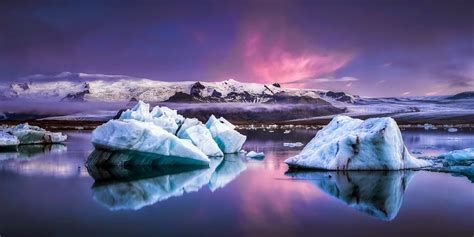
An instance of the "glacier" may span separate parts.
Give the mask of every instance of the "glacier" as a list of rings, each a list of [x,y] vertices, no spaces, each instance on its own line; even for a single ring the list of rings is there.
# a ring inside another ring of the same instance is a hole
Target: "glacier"
[[[134,107],[121,113],[117,120],[111,120],[95,129],[92,133],[92,142],[97,149],[120,150],[126,150],[144,153],[149,155],[142,155],[138,161],[133,161],[120,156],[104,160],[90,158],[89,165],[97,164],[118,165],[132,164],[136,165],[153,164],[167,165],[176,164],[209,165],[209,157],[222,157],[226,153],[233,153],[239,151],[247,138],[235,130],[235,126],[223,118],[217,119],[213,115],[205,125],[195,118],[185,118],[170,108],[156,106],[150,111],[149,104],[139,101]]]
[[[328,170],[397,170],[419,168],[431,165],[429,161],[417,159],[410,154],[404,144],[400,130],[396,122],[391,118],[387,117],[366,119],[368,120],[353,119],[347,116],[338,115],[332,119],[330,123],[321,130],[317,132],[316,136],[305,146],[301,153],[284,161],[291,167],[310,168]]]

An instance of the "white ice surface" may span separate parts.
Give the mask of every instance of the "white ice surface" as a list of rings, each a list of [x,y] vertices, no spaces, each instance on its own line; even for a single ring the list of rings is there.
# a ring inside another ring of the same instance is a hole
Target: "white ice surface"
[[[96,128],[92,134],[92,141],[94,145],[111,149],[116,149],[131,150],[150,153],[167,156],[175,157],[176,164],[208,164],[209,160],[206,154],[205,154],[189,140],[181,139],[150,122],[141,122],[130,118],[125,120],[112,120]]]
[[[247,137],[234,130],[235,126],[231,124],[226,120],[222,118],[218,119],[213,115],[212,115],[206,123],[206,126],[210,131],[214,140],[215,140],[221,150],[225,153],[236,153],[240,151]]]
[[[2,147],[6,147],[15,146],[19,145],[19,140],[14,136],[6,132],[0,130],[0,148]]]
[[[198,147],[202,152],[208,156],[224,156],[224,154],[219,148],[216,142],[214,141],[210,132],[204,125],[196,125],[186,129],[181,135],[180,138],[185,139],[191,140],[194,145]]]
[[[265,156],[264,152],[259,152],[251,151],[247,153],[246,156],[252,158],[263,158]]]
[[[336,116],[330,123],[321,130],[317,132],[316,136],[307,144],[299,155],[290,158],[284,161],[291,166],[330,170],[397,170],[424,167],[430,165],[430,162],[418,159],[414,157],[409,153],[404,144],[401,133],[396,123],[393,119],[388,117],[382,118],[374,118],[365,120],[355,119],[345,116]]]
[[[19,140],[20,144],[44,144],[59,143],[63,142],[67,139],[67,135],[65,135],[59,132],[50,132],[37,126],[32,126],[26,123],[12,127],[8,127],[3,129],[4,131],[9,133],[16,137]]]

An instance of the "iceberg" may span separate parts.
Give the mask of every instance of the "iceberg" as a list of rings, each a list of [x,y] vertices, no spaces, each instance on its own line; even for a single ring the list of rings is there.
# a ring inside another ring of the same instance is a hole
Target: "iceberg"
[[[254,158],[264,158],[265,155],[264,152],[259,152],[251,151],[247,153],[247,157]]]
[[[247,137],[234,130],[235,126],[223,118],[218,119],[212,114],[206,123],[206,127],[210,130],[213,138],[223,152],[227,154],[230,153],[236,153],[240,151]]]
[[[19,142],[18,138],[7,132],[1,131],[0,132],[0,149],[16,149],[20,142]]]
[[[378,171],[374,172],[360,171],[336,172],[323,172],[319,171],[307,172],[298,171],[285,174],[295,179],[308,180],[319,189],[336,198],[342,201],[351,207],[362,212],[381,220],[390,221],[396,217],[401,207],[405,190],[410,180],[414,173],[413,171]]]
[[[65,135],[59,132],[50,132],[44,129],[37,126],[32,126],[27,123],[23,123],[25,124],[20,124],[13,127],[8,127],[3,130],[4,133],[8,133],[14,136],[19,140],[19,144],[43,144],[62,143],[67,139],[67,135]]]
[[[208,156],[224,156],[223,152],[220,150],[217,144],[213,139],[209,130],[203,125],[196,125],[194,126],[186,129],[182,134],[180,138],[187,139],[189,140],[202,151]]]
[[[394,120],[388,117],[380,118],[373,118],[365,120],[355,119],[345,116],[338,115],[332,119],[330,123],[321,130],[317,132],[316,136],[310,141],[298,155],[290,158],[284,161],[291,167],[310,168],[328,170],[397,170],[419,168],[431,165],[431,162],[413,157],[405,147],[400,130]]]
[[[209,165],[209,157],[223,157],[225,153],[234,153],[240,150],[247,137],[234,130],[235,126],[223,118],[216,119],[213,115],[205,125],[196,118],[185,118],[174,110],[164,107],[155,106],[150,113],[150,105],[140,101],[134,107],[121,113],[117,120],[111,120],[95,129],[92,133],[92,142],[97,150],[114,150],[138,152],[142,155],[115,155],[111,157],[97,156],[90,156],[87,164],[92,165],[111,165],[116,166],[129,165]]]
[[[201,165],[209,165],[209,160],[207,156],[189,140],[181,139],[150,122],[142,122],[135,120],[128,119],[124,120],[111,120],[104,124],[97,127],[92,133],[92,142],[96,148],[102,148],[114,150],[128,150],[154,154],[169,157],[166,159],[158,159],[162,161],[158,164],[178,164]]]

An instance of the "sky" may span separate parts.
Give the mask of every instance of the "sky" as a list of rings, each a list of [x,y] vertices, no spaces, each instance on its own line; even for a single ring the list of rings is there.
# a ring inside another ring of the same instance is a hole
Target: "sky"
[[[309,0],[305,1],[291,0],[230,1],[222,0],[113,1],[23,0],[1,0],[0,5],[0,83],[10,83],[30,74],[53,74],[65,71],[74,72],[127,75],[166,81],[221,81],[231,78],[242,82],[279,83],[285,87],[329,89],[367,96],[397,96],[442,95],[474,90],[474,1],[454,0],[450,1],[364,0]]]

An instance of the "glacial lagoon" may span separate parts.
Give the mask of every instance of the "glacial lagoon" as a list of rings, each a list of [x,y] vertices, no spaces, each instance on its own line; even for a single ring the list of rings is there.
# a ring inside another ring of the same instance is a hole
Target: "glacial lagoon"
[[[258,130],[241,130],[249,138],[242,149],[249,151],[264,151],[264,159],[251,159],[241,154],[212,159],[210,168],[177,167],[165,169],[156,167],[122,168],[86,168],[84,164],[88,157],[102,155],[129,156],[134,154],[106,154],[95,151],[90,141],[90,131],[65,131],[69,138],[65,145],[33,146],[20,146],[18,152],[0,153],[0,236],[7,236],[71,236],[138,236],[153,233],[157,236],[210,235],[237,236],[326,236],[337,235],[366,236],[370,235],[399,236],[406,234],[432,236],[471,236],[474,232],[474,184],[466,177],[443,173],[425,171],[357,172],[290,171],[283,161],[299,152],[303,147],[285,147],[283,143],[298,142],[307,143],[317,131],[304,129],[287,132],[278,129],[273,132]],[[468,128],[452,134],[443,129],[425,131],[418,129],[402,130],[403,137],[407,148],[417,156],[432,156],[452,150],[474,147],[474,131]]]

